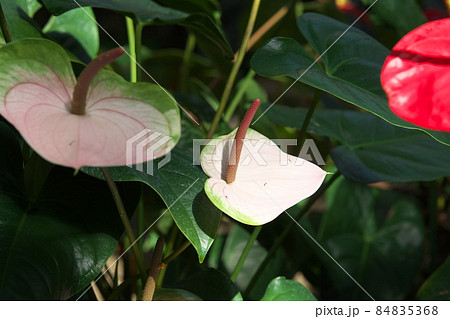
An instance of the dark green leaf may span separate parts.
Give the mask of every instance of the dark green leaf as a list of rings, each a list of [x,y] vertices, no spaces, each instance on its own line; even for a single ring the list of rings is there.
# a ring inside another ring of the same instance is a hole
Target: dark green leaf
[[[88,62],[96,56],[99,48],[99,36],[98,29],[93,11],[90,7],[74,9],[59,16],[52,16],[46,25],[43,29],[43,32],[54,39],[56,39],[60,44],[73,53],[84,62]]]
[[[256,52],[251,61],[251,67],[261,76],[276,76],[285,75],[327,92],[341,99],[372,113],[397,126],[425,131],[439,141],[450,146],[450,133],[425,130],[418,127],[399,118],[389,109],[386,97],[381,87],[379,78],[382,66],[389,52],[385,47],[365,33],[355,28],[351,28],[346,32],[348,26],[331,18],[315,13],[302,14],[298,21],[299,28],[308,41],[320,56],[326,68],[324,70],[301,46],[297,41],[287,38],[274,38],[270,40]]]
[[[288,280],[284,277],[278,277],[273,279],[267,287],[267,289],[261,301],[315,301],[317,300],[311,292],[301,284],[297,282],[292,280]]]
[[[426,18],[422,12],[421,8],[415,0],[398,0],[394,1],[380,1],[373,6],[370,12],[371,16],[383,21],[387,24],[394,27],[398,34],[402,36],[417,27],[427,22]],[[362,0],[363,4],[369,5],[373,4],[375,0]]]
[[[168,24],[178,24],[187,28],[192,31],[205,37],[220,49],[225,57],[232,59],[234,54],[229,44],[226,36],[222,28],[215,23],[207,14],[201,13],[189,13],[162,6],[155,2],[150,0],[136,0],[132,1],[126,0],[80,0],[76,1],[56,0],[42,0],[47,9],[54,14],[58,15],[78,7],[79,6],[88,6],[108,9],[119,12],[132,18],[139,23],[147,25]]]
[[[106,261],[114,251],[123,229],[111,195],[105,183],[87,176],[81,173],[74,177],[73,170],[57,167],[52,170],[40,193],[35,200],[30,201],[24,190],[23,182],[22,161],[18,142],[11,130],[0,122],[0,143],[3,147],[0,164],[0,254],[4,257],[0,258],[0,300],[37,300],[66,299],[85,287],[98,275]],[[125,188],[120,186],[120,191],[127,209],[132,212],[138,200],[139,192],[139,184],[127,184]]]
[[[400,198],[386,211],[375,213],[375,205],[380,196],[380,191],[342,179],[334,183],[327,194],[327,204],[329,208],[325,213],[319,231],[319,241],[337,262],[341,266],[376,300],[399,300],[404,299],[410,288],[420,262],[424,240],[424,231],[420,212],[414,203]],[[369,299],[362,289],[354,284],[350,277],[324,254],[320,253],[323,258],[324,265],[328,268],[340,296],[344,299],[348,298]]]
[[[34,15],[42,6],[37,0],[14,0],[20,7],[23,11],[25,11],[29,17],[33,17]]]
[[[324,135],[339,141],[342,145],[332,150],[331,155],[340,172],[350,179],[363,183],[369,183],[381,181],[397,182],[418,181],[428,181],[449,175],[450,149],[421,132],[394,126],[370,114],[349,111],[319,110],[314,114],[309,126],[309,132],[320,135]],[[283,106],[275,105],[266,113],[276,124],[286,126],[293,126],[300,129],[307,109],[296,109]]]
[[[418,292],[417,297],[420,300],[443,300],[450,301],[450,257],[448,257],[444,263],[424,282],[422,286]]]
[[[229,278],[224,274],[212,268],[208,268],[208,269],[197,273],[179,282],[170,285],[170,288],[174,288],[183,289],[191,292],[203,299],[208,301],[230,301],[240,294],[239,290]]]
[[[199,169],[192,165],[192,160],[183,154],[177,151],[172,151],[170,162],[159,168],[158,167],[160,162],[167,158],[161,159],[151,162],[140,171],[130,167],[117,167],[109,169],[112,176],[115,181],[137,181],[142,182],[150,186],[159,194],[166,204],[170,211],[175,222],[181,231],[188,239],[196,249],[201,263],[214,240],[221,218],[222,214],[208,199],[203,190],[204,185],[207,176]],[[103,179],[101,171],[97,168],[83,168],[82,171],[92,176]],[[144,171],[149,171],[150,165],[153,165],[153,175],[144,173]]]

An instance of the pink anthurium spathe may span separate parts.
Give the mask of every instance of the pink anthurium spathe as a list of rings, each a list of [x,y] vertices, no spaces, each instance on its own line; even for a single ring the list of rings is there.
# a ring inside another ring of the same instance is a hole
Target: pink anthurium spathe
[[[178,107],[172,98],[160,87],[147,83],[129,83],[113,72],[101,69],[123,53],[122,49],[115,49],[107,52],[91,62],[80,75],[78,81],[74,76],[69,57],[63,49],[53,42],[42,39],[28,39],[14,42],[6,45],[0,49],[0,115],[13,124],[27,142],[37,153],[50,162],[77,169],[83,166],[119,166],[145,162],[164,155],[174,147],[180,136],[180,117]],[[127,143],[143,132],[153,132],[152,137],[147,138],[146,151],[127,154]],[[165,142],[152,148],[163,137]]]
[[[397,115],[405,120],[424,128],[450,132],[450,109],[449,105],[450,87],[450,19],[442,19],[424,24],[406,35],[395,45],[391,53],[386,60],[381,73],[381,82],[384,89],[387,94],[390,108]]]
[[[290,207],[315,193],[322,183],[327,173],[316,165],[300,158],[285,153],[272,141],[258,132],[248,128],[260,101],[256,100],[249,109],[238,129],[225,136],[214,139],[206,145],[201,154],[201,165],[205,173],[210,177],[205,184],[205,192],[213,203],[226,214],[240,222],[251,225],[261,225],[271,221]]]

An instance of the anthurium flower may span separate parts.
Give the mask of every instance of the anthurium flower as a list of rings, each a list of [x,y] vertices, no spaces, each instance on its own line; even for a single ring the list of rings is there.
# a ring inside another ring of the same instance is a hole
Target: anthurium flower
[[[450,87],[450,19],[442,19],[424,24],[406,35],[395,45],[391,53],[386,60],[381,73],[381,83],[388,96],[389,105],[393,112],[407,121],[428,129],[450,132],[450,109],[449,105]]]
[[[113,72],[101,69],[124,52],[119,48],[107,52],[95,59],[86,67],[77,80],[74,75],[69,57],[61,47],[50,41],[42,39],[26,39],[7,44],[0,49],[0,114],[18,130],[29,145],[45,159],[56,164],[77,169],[83,166],[118,166],[148,161],[163,155],[170,151],[178,141],[180,134],[180,120],[179,111],[175,102],[161,87],[147,83],[129,83]],[[136,154],[127,157],[126,150],[127,141],[145,131],[155,133],[145,146],[152,151],[136,152],[141,155],[138,159]],[[156,149],[151,146],[158,141],[157,137],[165,137],[165,143]]]
[[[231,217],[243,223],[251,225],[261,225],[271,221],[287,209],[316,192],[324,180],[326,172],[314,164],[300,158],[285,153],[271,140],[254,130],[248,128],[251,120],[259,104],[259,100],[256,100],[249,109],[238,129],[225,136],[214,139],[205,146],[201,154],[201,165],[205,173],[210,177],[205,184],[205,191],[209,198],[218,208]]]

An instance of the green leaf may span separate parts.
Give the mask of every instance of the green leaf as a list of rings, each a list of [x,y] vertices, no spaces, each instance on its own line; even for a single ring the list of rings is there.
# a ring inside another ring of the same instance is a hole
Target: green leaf
[[[156,289],[153,297],[153,301],[201,301],[202,299],[196,295],[188,291],[180,289],[173,289],[156,287]]]
[[[59,16],[52,16],[43,29],[43,32],[54,39],[67,49],[73,53],[84,62],[87,62],[96,57],[99,47],[99,36],[98,29],[93,11],[90,7],[74,9]]]
[[[138,181],[146,184],[153,188],[161,197],[169,209],[175,222],[181,231],[192,244],[195,248],[198,254],[200,263],[203,261],[210,247],[213,242],[219,226],[222,214],[209,200],[204,192],[203,187],[207,176],[199,169],[192,165],[192,160],[187,156],[177,151],[172,151],[170,162],[158,169],[159,163],[167,159],[165,158],[156,160],[152,162],[148,162],[147,165],[153,165],[153,175],[144,173],[144,171],[149,171],[149,166],[144,165],[141,171],[135,169],[130,167],[116,167],[108,169],[115,181]],[[99,168],[84,167],[80,170],[92,176],[102,179],[104,178]]]
[[[34,15],[42,6],[37,0],[14,0],[14,2],[16,2],[24,12],[26,12],[29,17],[33,17]]]
[[[2,6],[7,24],[13,41],[25,38],[41,38],[42,36],[38,25],[29,17],[28,12],[33,11],[29,7],[25,5],[24,1],[10,0],[2,0]]]
[[[381,1],[372,7],[370,12],[371,16],[379,19],[389,25],[394,27],[398,34],[402,36],[417,27],[427,22],[426,18],[422,12],[421,8],[415,0],[398,0],[394,1]],[[376,0],[361,0],[366,5],[371,5]]]
[[[417,299],[422,300],[431,300],[435,301],[439,300],[443,300],[450,301],[450,257],[448,257],[444,263],[425,281],[419,290],[417,295]]]
[[[53,169],[37,198],[32,202],[24,191],[22,165],[19,143],[9,128],[0,122],[0,144],[6,151],[1,152],[0,171],[0,252],[3,257],[0,260],[0,300],[49,300],[60,299],[65,300],[88,285],[98,274],[115,249],[122,231],[122,226],[111,195],[106,184],[81,173],[74,177],[73,170],[57,167]],[[132,212],[138,201],[139,191],[139,184],[127,184],[125,189],[121,184],[120,191],[127,209]]]
[[[319,231],[319,241],[335,260],[340,265],[376,300],[401,300],[405,298],[410,288],[421,260],[424,241],[424,230],[420,211],[414,203],[398,196],[389,207],[379,208],[376,203],[382,203],[385,199],[380,191],[341,178],[333,184],[327,193],[327,205],[328,209],[325,213]],[[320,252],[324,265],[328,268],[330,275],[341,298],[368,299],[367,295],[327,256]]]
[[[251,61],[252,68],[260,75],[268,77],[286,75],[331,94],[343,100],[372,113],[397,126],[416,129],[424,131],[440,142],[450,146],[450,134],[448,133],[425,130],[403,120],[398,117],[389,109],[386,97],[381,87],[379,78],[384,61],[389,53],[389,50],[365,33],[355,28],[351,28],[346,32],[348,26],[331,18],[315,13],[307,13],[299,17],[298,22],[300,30],[322,59],[325,69],[306,52],[297,41],[289,38],[274,38],[270,40],[256,52]]]
[[[159,4],[160,3],[171,8],[186,12],[201,12],[207,14],[211,17],[220,16],[220,6],[217,0],[186,0],[182,1],[176,0],[159,0]]]
[[[209,301],[229,301],[235,298],[239,298],[240,293],[238,289],[230,279],[226,275],[219,271],[212,268],[207,269],[197,273],[183,280],[173,284],[168,285],[169,288],[175,288],[190,291],[204,300]]]
[[[87,6],[103,8],[112,10],[128,16],[132,18],[139,23],[146,25],[171,24],[177,24],[185,27],[192,31],[205,37],[219,48],[227,58],[232,59],[234,55],[224,31],[207,14],[201,13],[188,13],[159,5],[156,1],[146,0],[136,0],[132,1],[126,0],[117,0],[113,1],[107,0],[80,0],[76,1],[56,0],[43,0],[43,3],[48,10],[54,14],[58,15],[75,8]]]
[[[331,151],[331,155],[338,169],[348,178],[363,183],[371,183],[381,181],[397,182],[420,181],[429,181],[450,175],[450,168],[447,164],[450,160],[450,152],[448,146],[439,143],[421,132],[402,128],[391,125],[371,114],[349,111],[323,110],[317,110],[314,114],[308,129],[311,133],[327,136],[338,141],[342,144]],[[275,104],[267,113],[268,117],[278,125],[295,127],[300,129],[306,114],[306,109],[295,109]]]
[[[266,291],[261,301],[315,301],[317,300],[311,292],[301,284],[297,282],[292,280],[288,280],[284,277],[277,277],[272,280],[267,287]]]

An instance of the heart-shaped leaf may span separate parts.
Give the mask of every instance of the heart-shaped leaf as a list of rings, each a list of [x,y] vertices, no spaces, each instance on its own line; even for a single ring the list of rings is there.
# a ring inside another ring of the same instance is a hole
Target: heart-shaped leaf
[[[274,38],[270,40],[256,52],[251,61],[251,65],[257,74],[264,76],[275,76],[286,75],[312,86],[327,92],[341,99],[372,113],[397,126],[422,130],[423,129],[401,119],[389,109],[386,97],[380,85],[380,74],[383,64],[389,53],[387,49],[370,36],[356,28],[352,28],[345,32],[349,26],[333,19],[319,14],[307,13],[299,17],[298,22],[299,29],[321,58],[325,65],[325,69],[320,66],[302,47],[297,41],[287,38]],[[430,135],[439,141],[450,146],[450,134],[442,132],[424,130]]]
[[[363,185],[354,183],[342,178],[334,183],[327,194],[327,205],[328,209],[325,213],[319,231],[319,241],[335,260],[342,267],[376,300],[402,300],[408,292],[420,262],[424,240],[424,232],[421,214],[416,205],[408,200],[399,198],[388,208],[377,210],[376,203],[384,200],[380,192]],[[324,264],[330,272],[333,281],[340,294],[349,298],[368,299],[367,295],[327,256],[320,252]]]
[[[137,181],[142,182],[150,186],[159,194],[166,204],[175,222],[181,231],[192,244],[195,248],[198,254],[200,263],[203,261],[210,247],[213,242],[219,226],[221,218],[221,213],[208,199],[203,191],[203,187],[206,177],[198,168],[192,165],[192,160],[183,154],[176,151],[170,153],[170,161],[162,166],[161,162],[168,160],[168,157],[150,162],[143,166],[140,171],[130,167],[113,167],[108,170],[115,181]],[[82,171],[92,176],[103,179],[103,175],[99,168],[84,167]]]
[[[82,166],[107,166],[122,165],[147,161],[164,155],[174,147],[180,136],[180,120],[178,108],[173,98],[161,87],[147,83],[129,83],[113,72],[104,70],[99,72],[90,85],[87,93],[85,114],[74,114],[72,94],[75,86],[75,80],[69,58],[64,50],[53,42],[42,39],[25,39],[8,44],[0,49],[0,114],[15,126],[30,146],[45,159],[53,163],[78,169]],[[129,150],[143,139],[149,147],[140,153]]]

